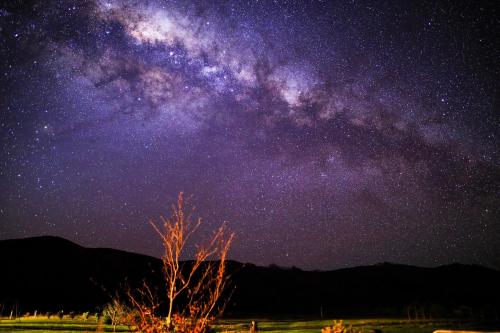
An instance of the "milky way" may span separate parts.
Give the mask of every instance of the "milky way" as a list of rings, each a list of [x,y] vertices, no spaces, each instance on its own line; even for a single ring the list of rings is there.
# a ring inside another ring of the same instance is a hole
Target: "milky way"
[[[204,218],[207,231],[225,220],[237,235],[231,256],[238,261],[316,269],[372,264],[385,261],[428,266],[459,262],[500,267],[500,208],[499,15],[494,2],[417,2],[413,4],[352,1],[325,2],[251,1],[246,2],[134,1],[59,1],[12,1],[0,8],[0,118],[1,124],[0,239],[48,234],[62,236],[87,246],[111,247],[160,256],[161,246],[148,221],[168,212],[179,190],[189,194],[198,214]]]

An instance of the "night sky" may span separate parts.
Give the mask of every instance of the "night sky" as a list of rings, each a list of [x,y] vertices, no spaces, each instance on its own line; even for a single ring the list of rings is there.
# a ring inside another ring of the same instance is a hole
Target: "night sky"
[[[161,256],[161,243],[148,221],[168,212],[179,191],[187,193],[205,223],[203,231],[208,232],[225,220],[237,236],[230,256],[239,261],[265,265],[295,266],[306,269],[328,269],[385,262],[432,266],[455,262],[480,264],[500,268],[500,20],[495,2],[421,1],[199,1],[20,1],[3,1],[0,10],[0,239],[56,234],[89,247],[109,247]]]

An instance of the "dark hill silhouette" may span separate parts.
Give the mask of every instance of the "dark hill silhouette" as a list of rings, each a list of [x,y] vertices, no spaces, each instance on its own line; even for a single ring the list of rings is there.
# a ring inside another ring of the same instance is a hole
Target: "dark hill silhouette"
[[[85,248],[60,237],[44,236],[31,238],[0,241],[1,268],[0,281],[0,302],[8,303],[17,302],[24,311],[43,310],[58,311],[62,309],[83,310],[93,309],[100,304],[104,303],[119,285],[127,279],[133,285],[140,281],[144,275],[150,278],[153,271],[161,270],[160,261],[156,258],[118,250],[99,248]]]
[[[433,268],[425,268],[387,263],[328,271],[304,271],[295,268],[265,267],[231,261],[228,266],[234,291],[226,311],[229,316],[261,316],[310,317],[359,316],[397,316],[468,317],[498,319],[500,312],[500,272],[480,266],[455,264]],[[116,289],[122,288],[125,281],[132,287],[139,284],[144,278],[161,286],[161,261],[156,258],[118,250],[99,248],[86,248],[59,237],[37,237],[33,238],[0,241],[1,270],[0,279],[0,304],[5,316],[17,302],[21,313],[37,311],[93,311],[106,302]]]

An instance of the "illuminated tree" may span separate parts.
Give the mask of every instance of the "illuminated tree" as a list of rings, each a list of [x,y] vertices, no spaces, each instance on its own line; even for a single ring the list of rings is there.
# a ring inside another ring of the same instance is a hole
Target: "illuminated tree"
[[[134,294],[129,291],[129,297],[138,314],[136,322],[137,328],[143,332],[179,332],[202,333],[208,330],[217,311],[221,309],[221,297],[227,283],[226,265],[227,255],[235,234],[227,234],[225,223],[215,231],[204,246],[197,246],[192,260],[183,261],[186,250],[189,245],[193,235],[198,231],[202,222],[201,218],[193,219],[181,192],[178,197],[177,204],[173,206],[172,216],[168,218],[161,216],[162,227],[150,222],[161,238],[164,249],[164,254],[162,258],[164,279],[166,288],[167,314],[166,318],[161,318],[158,313],[161,302],[146,283]]]

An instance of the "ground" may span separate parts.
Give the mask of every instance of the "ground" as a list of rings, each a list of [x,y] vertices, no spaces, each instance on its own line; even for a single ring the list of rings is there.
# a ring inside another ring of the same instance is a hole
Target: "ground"
[[[375,329],[380,329],[384,333],[430,333],[437,329],[475,329],[492,330],[487,326],[453,320],[431,320],[409,321],[402,319],[353,319],[351,320],[346,320],[346,324],[351,324],[356,328],[362,329],[366,332]],[[80,319],[66,319],[39,317],[36,318],[31,317],[12,320],[0,319],[0,332],[33,333],[51,333],[96,332],[98,328],[95,318],[90,318],[86,320]],[[333,320],[277,320],[261,319],[257,320],[259,331],[269,333],[277,333],[281,332],[290,333],[317,333],[321,332],[321,328],[332,324]],[[217,332],[237,333],[248,332],[249,326],[251,319],[233,319],[220,321],[216,327]],[[100,331],[109,332],[113,332],[112,325],[103,325],[99,327]],[[127,326],[117,326],[116,332],[129,332]]]

